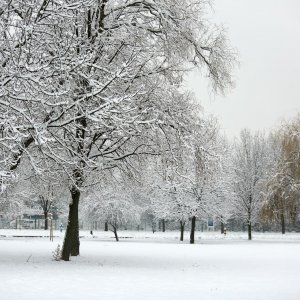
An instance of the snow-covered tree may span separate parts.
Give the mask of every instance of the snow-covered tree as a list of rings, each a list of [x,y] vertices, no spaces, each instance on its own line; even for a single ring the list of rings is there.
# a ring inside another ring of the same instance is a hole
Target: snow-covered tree
[[[175,107],[179,98],[177,88],[185,71],[193,65],[205,68],[215,90],[224,91],[231,83],[231,72],[234,56],[222,29],[208,23],[203,15],[209,1],[175,1],[125,0],[116,1],[106,0],[76,1],[15,0],[8,1],[0,0],[0,57],[2,72],[0,76],[0,88],[1,168],[14,172],[23,156],[27,155],[38,174],[47,168],[47,160],[55,163],[57,176],[68,176],[71,196],[69,220],[62,252],[63,260],[69,260],[69,255],[79,255],[78,206],[86,175],[92,171],[112,168],[133,155],[152,152],[151,144],[154,128],[159,128],[171,121],[170,111]],[[37,158],[31,156],[32,148],[36,149]]]
[[[292,180],[292,190],[299,192],[300,188],[300,117],[299,115],[289,123],[284,126],[282,135],[283,135],[282,141],[283,157],[286,168],[286,174],[290,176]]]
[[[192,194],[194,199],[191,228],[190,243],[194,243],[195,225],[196,219],[197,217],[208,218],[208,217],[216,214],[216,199],[219,197],[217,188],[218,176],[220,165],[221,154],[219,150],[218,138],[216,130],[213,126],[209,131],[205,131],[205,136],[204,143],[196,144],[194,162],[195,173],[191,180],[190,191]]]
[[[215,120],[204,116],[199,119],[200,111],[194,108],[193,112],[190,116],[191,122],[184,138],[173,138],[174,147],[168,155],[162,155],[160,164],[158,166],[159,181],[156,180],[156,185],[160,188],[155,191],[152,203],[155,213],[159,218],[179,221],[181,226],[181,239],[183,235],[184,226],[189,219],[191,219],[191,232],[190,241],[194,243],[195,226],[197,217],[204,218],[217,215],[219,202],[221,204],[221,183],[219,174],[221,170],[221,158],[224,150],[218,132],[218,128]]]
[[[26,203],[27,195],[19,189],[14,185],[10,185],[2,194],[0,198],[0,215],[6,219],[10,222],[14,221],[15,220],[17,227],[17,217],[18,219],[22,215],[26,208]]]
[[[157,189],[156,189],[152,196],[151,206],[153,213],[158,220],[173,221],[178,222],[180,226],[180,241],[183,241],[184,237],[184,230],[185,226],[189,220],[190,214],[190,205],[189,207],[190,200],[186,197],[188,197],[187,193],[186,193],[175,185],[165,185]]]
[[[270,147],[271,145],[270,157],[272,157],[272,164],[267,181],[267,189],[265,195],[265,202],[261,213],[263,221],[270,222],[280,222],[281,226],[281,230],[284,235],[285,231],[286,223],[290,221],[294,222],[297,220],[299,208],[300,182],[300,170],[299,166],[300,148],[299,138],[300,134],[300,126],[299,117],[289,123],[284,125],[281,129],[270,136],[269,141]]]
[[[240,137],[240,141],[236,143],[232,154],[233,166],[234,170],[233,184],[235,196],[233,199],[233,206],[234,214],[246,223],[248,228],[248,239],[252,240],[252,226],[258,219],[259,214],[263,204],[263,193],[264,183],[266,178],[268,161],[267,157],[266,140],[261,134],[257,133],[253,135],[247,130],[242,130]]]
[[[96,189],[85,198],[83,209],[85,217],[90,221],[100,221],[105,222],[109,225],[110,229],[114,234],[117,242],[119,240],[117,232],[120,226],[133,225],[133,224],[140,225],[141,208],[133,196],[133,191],[120,182],[115,182],[103,189]]]
[[[59,178],[50,178],[43,174],[44,175],[37,176],[33,175],[30,179],[30,183],[27,188],[29,193],[29,197],[32,203],[36,205],[40,209],[41,209],[44,216],[44,229],[47,230],[48,228],[49,213],[52,213],[54,209],[62,206],[65,204],[61,196],[67,188],[63,183],[64,182],[59,182]]]

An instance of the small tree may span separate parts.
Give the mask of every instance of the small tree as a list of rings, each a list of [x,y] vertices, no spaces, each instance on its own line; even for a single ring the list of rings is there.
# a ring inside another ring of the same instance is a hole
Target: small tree
[[[252,240],[252,225],[258,218],[261,209],[263,205],[263,188],[265,179],[267,172],[267,159],[266,142],[262,135],[258,133],[252,135],[248,130],[242,130],[240,138],[240,142],[235,145],[233,156],[232,155],[234,172],[233,181],[233,185],[235,196],[233,199],[233,210],[234,214],[246,222],[248,230],[248,239]]]
[[[33,175],[30,179],[31,184],[30,187],[31,190],[29,191],[31,195],[30,197],[37,200],[35,201],[40,208],[42,209],[44,217],[44,229],[48,231],[48,216],[49,214],[57,203],[56,197],[63,188],[63,182],[58,182],[57,178],[52,178],[47,176],[47,173],[39,175]]]
[[[130,193],[130,189],[126,188],[122,185],[117,187],[115,182],[111,185],[106,187],[106,191],[95,191],[87,196],[85,199],[85,202],[83,206],[83,210],[85,215],[89,221],[99,221],[106,222],[111,230],[114,234],[116,241],[119,241],[118,233],[117,232],[120,226],[125,226],[129,224],[140,224],[140,218],[141,210],[138,204],[134,200],[134,199]]]

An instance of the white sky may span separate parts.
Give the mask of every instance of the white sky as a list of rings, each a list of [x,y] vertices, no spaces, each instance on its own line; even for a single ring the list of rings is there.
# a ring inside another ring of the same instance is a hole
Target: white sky
[[[277,126],[285,119],[294,117],[300,110],[300,0],[214,0],[214,19],[223,24],[227,30],[232,45],[237,48],[240,65],[235,71],[236,83],[236,88],[227,94],[225,98],[211,95],[203,78],[195,73],[189,78],[189,85],[195,92],[206,112],[212,113],[218,117],[222,128],[229,137],[237,136],[242,128],[248,128],[252,130],[268,130]]]

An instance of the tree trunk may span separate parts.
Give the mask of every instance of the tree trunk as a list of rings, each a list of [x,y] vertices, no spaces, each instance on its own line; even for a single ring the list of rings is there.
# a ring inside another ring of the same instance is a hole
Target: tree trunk
[[[117,243],[119,240],[117,233],[117,229],[115,227],[113,230]]]
[[[48,212],[46,211],[44,211],[44,229],[47,230],[48,230]]]
[[[105,222],[105,226],[104,231],[108,231],[108,222]]]
[[[162,232],[165,232],[165,219],[162,219]]]
[[[252,194],[250,194],[249,202],[248,211],[248,240],[252,240],[252,225],[251,221],[252,217],[251,219],[252,214],[251,210],[252,206]]]
[[[183,241],[184,239],[184,232],[185,222],[181,221],[180,222],[180,241]]]
[[[224,223],[221,215],[221,234],[224,234],[224,226],[225,228]]]
[[[251,222],[248,222],[248,240],[252,240],[252,226]]]
[[[285,234],[286,231],[285,226],[285,219],[284,214],[285,213],[281,212],[281,228],[282,234]]]
[[[75,256],[79,255],[79,248],[80,244],[79,239],[79,232],[78,211],[78,207],[80,196],[80,191],[75,187],[73,187],[71,191],[72,198],[72,202],[69,206],[69,210],[68,223],[65,235],[63,247],[62,252],[62,259],[66,261],[69,261],[70,255]]]
[[[221,222],[221,234],[224,234],[224,229],[225,227],[223,222]]]
[[[191,220],[191,225],[190,240],[190,244],[194,244],[195,230],[196,221],[196,217],[194,215]]]
[[[153,235],[155,233],[156,225],[156,223],[154,222],[152,222],[152,229]]]

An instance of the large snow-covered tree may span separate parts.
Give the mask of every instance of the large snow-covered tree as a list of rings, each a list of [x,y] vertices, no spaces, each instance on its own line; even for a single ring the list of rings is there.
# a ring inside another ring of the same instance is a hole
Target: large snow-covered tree
[[[0,21],[1,36],[0,43],[0,58],[2,71],[0,79],[0,90],[1,164],[3,169],[14,172],[23,156],[27,155],[38,174],[46,170],[49,159],[56,167],[56,172],[68,175],[71,195],[70,212],[62,254],[64,260],[69,260],[69,255],[79,255],[78,212],[80,192],[84,185],[86,173],[101,169],[114,167],[132,155],[153,152],[151,145],[154,128],[161,128],[172,121],[170,110],[176,111],[176,103],[181,97],[177,90],[185,71],[193,65],[205,68],[215,90],[223,91],[232,84],[231,73],[234,57],[222,28],[209,24],[204,16],[209,1],[159,1],[145,0],[139,1],[83,0],[79,1],[17,0],[6,1],[1,0]],[[31,157],[32,148],[36,149],[37,157]]]

